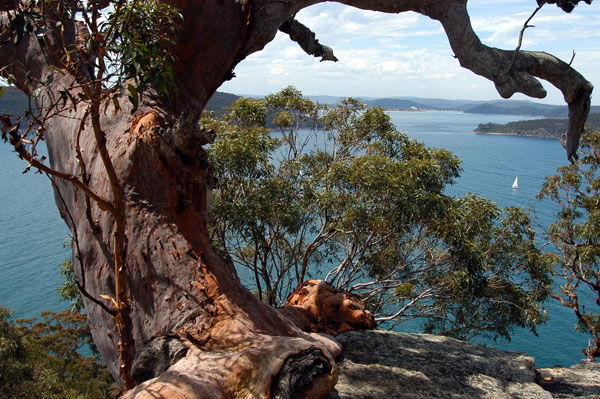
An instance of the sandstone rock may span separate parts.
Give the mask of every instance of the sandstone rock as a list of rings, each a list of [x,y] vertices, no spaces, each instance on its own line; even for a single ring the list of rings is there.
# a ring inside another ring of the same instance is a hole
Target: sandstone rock
[[[510,352],[492,349],[446,337],[432,335],[400,333],[384,331],[354,331],[340,334],[337,338],[344,348],[342,359],[339,363],[339,379],[334,391],[328,395],[329,399],[406,398],[416,399],[420,398],[471,399],[479,398],[500,399],[549,399],[553,396],[536,383],[536,372],[533,358],[519,352]]]
[[[577,398],[600,399],[600,364],[583,361],[581,363],[568,368],[557,367],[540,369],[538,371],[538,382],[543,388],[552,393],[554,398]]]

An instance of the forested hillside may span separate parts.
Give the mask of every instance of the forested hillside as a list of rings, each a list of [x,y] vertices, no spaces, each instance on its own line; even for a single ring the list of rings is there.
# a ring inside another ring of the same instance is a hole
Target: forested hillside
[[[549,118],[568,118],[568,108],[564,106],[544,104],[526,100],[504,100],[482,101],[437,99],[433,99],[414,97],[395,97],[393,98],[386,98],[374,99],[360,98],[369,106],[378,106],[387,110],[406,111],[456,111],[475,114],[513,115],[532,116],[539,116]],[[596,106],[591,106],[591,113],[600,113],[600,107]],[[322,101],[318,97],[314,97],[315,100]]]
[[[474,132],[485,134],[503,134],[529,137],[550,138],[560,138],[561,135],[566,132],[568,119],[549,119],[541,119],[518,121],[505,124],[487,123],[478,125]],[[591,130],[595,131],[600,130],[600,113],[589,114],[586,124]]]

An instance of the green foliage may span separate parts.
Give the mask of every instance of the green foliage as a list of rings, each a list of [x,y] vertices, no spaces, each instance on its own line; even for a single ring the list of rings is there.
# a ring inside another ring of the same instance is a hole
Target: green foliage
[[[25,364],[26,352],[23,347],[20,336],[17,331],[8,320],[12,312],[7,308],[0,306],[0,396],[6,398],[17,397],[21,390],[19,386],[21,381],[28,380],[33,377],[33,369]]]
[[[67,259],[60,264],[60,274],[63,276],[64,280],[63,284],[57,288],[57,292],[61,299],[71,303],[69,311],[73,313],[79,313],[83,311],[83,301],[78,287],[76,283],[73,263],[72,259]],[[70,248],[72,244],[71,240],[64,242],[64,246]]]
[[[600,131],[584,135],[581,146],[583,156],[578,163],[560,167],[557,175],[547,177],[538,198],[552,200],[560,206],[556,221],[552,224],[546,233],[548,241],[553,245],[556,252],[546,254],[547,262],[552,265],[551,272],[560,284],[545,284],[546,288],[552,297],[559,301],[565,306],[572,308],[577,318],[577,330],[590,334],[592,345],[583,351],[592,360],[600,355],[600,312],[589,311],[589,307],[596,308],[589,298],[595,297],[596,305],[600,305]]]
[[[0,397],[8,399],[41,399],[95,399],[115,397],[118,390],[107,370],[96,357],[84,357],[76,351],[91,338],[84,316],[78,313],[64,312],[60,313],[42,312],[42,320],[35,319],[10,321],[10,312],[7,308],[0,306]]]
[[[0,398],[35,398],[54,399],[113,398],[119,391],[108,371],[99,358],[87,322],[85,314],[81,313],[83,306],[81,296],[74,279],[73,261],[69,259],[62,263],[60,270],[66,281],[57,290],[62,299],[71,302],[70,310],[59,313],[42,312],[41,319],[21,319],[14,322],[10,320],[11,313],[9,309],[0,305]],[[81,355],[78,350],[91,348],[93,356]],[[67,241],[64,246],[70,246],[71,242]]]
[[[267,108],[263,101],[258,99],[244,98],[240,98],[236,100],[235,105],[231,107],[231,110],[227,117],[230,122],[235,125],[239,125],[244,130],[254,127],[263,127],[266,122],[266,118]]]
[[[83,302],[79,290],[75,281],[72,259],[69,259],[60,264],[60,274],[64,277],[65,281],[62,285],[57,288],[57,292],[61,299],[66,300],[71,302],[69,310],[74,313],[83,311]]]
[[[49,18],[38,10],[34,3],[21,2],[14,12],[8,13],[11,35],[17,43],[29,35],[35,35],[41,48],[47,48],[54,58],[51,68],[62,74],[69,74],[78,82],[60,91],[63,107],[69,102],[75,109],[79,104],[100,101],[100,92],[113,90],[112,96],[106,96],[106,105],[112,103],[119,109],[118,99],[126,93],[135,110],[144,92],[152,88],[155,94],[171,100],[177,93],[178,85],[175,79],[173,68],[176,60],[172,54],[174,39],[182,17],[176,8],[156,0],[119,1],[109,4],[96,1],[81,1],[49,0],[47,6],[53,10],[53,18]],[[76,14],[78,22],[78,44],[63,40],[62,26],[69,26]],[[52,84],[54,75],[49,74],[46,81],[36,82],[42,86]],[[14,76],[0,72],[10,83],[17,80]],[[38,95],[41,87],[32,95]],[[26,78],[30,72],[24,71]]]
[[[390,326],[399,321],[417,317],[425,318],[425,330],[466,338],[476,335],[508,338],[516,325],[534,330],[544,319],[541,303],[547,296],[539,281],[547,281],[543,260],[536,246],[528,215],[517,209],[508,209],[503,217],[494,203],[472,194],[458,199],[447,196],[443,190],[460,175],[460,160],[444,149],[430,149],[397,131],[389,118],[381,108],[367,108],[357,100],[347,98],[331,109],[311,102],[293,87],[261,99],[242,99],[233,105],[228,115],[218,121],[204,120],[204,124],[215,129],[218,138],[208,151],[219,183],[211,210],[210,232],[214,244],[263,299],[273,305],[281,305],[292,288],[310,278],[323,277],[337,287],[355,292],[365,299],[380,323]],[[270,132],[265,126],[270,115],[277,130]]]
[[[110,41],[111,46],[102,51],[94,51],[99,56],[99,64],[111,65],[115,70],[110,73],[116,77],[118,85],[123,87],[129,79],[135,79],[136,85],[126,84],[130,99],[135,105],[139,101],[139,97],[144,90],[150,87],[154,88],[159,95],[169,97],[177,92],[177,83],[174,78],[173,67],[175,60],[172,54],[173,40],[182,17],[175,8],[165,3],[154,0],[140,0],[142,1],[126,2],[121,7],[114,10],[109,14],[106,22],[100,25],[101,34],[112,32],[114,38]],[[93,41],[90,46],[93,52]],[[106,56],[106,61],[101,60]]]
[[[546,298],[547,294],[542,284],[550,282],[546,266],[535,242],[535,234],[528,216],[519,208],[506,208],[504,217],[500,218],[500,213],[494,204],[478,196],[469,195],[453,200],[454,204],[448,207],[451,211],[437,228],[444,242],[444,251],[431,258],[437,266],[425,277],[425,281],[442,279],[447,285],[444,290],[447,294],[435,297],[431,304],[435,307],[451,308],[452,320],[436,316],[429,319],[424,327],[427,332],[446,333],[460,337],[480,335],[495,339],[500,337],[509,339],[512,330],[515,326],[527,328],[533,332],[546,319],[541,304]],[[440,257],[446,257],[441,263]]]

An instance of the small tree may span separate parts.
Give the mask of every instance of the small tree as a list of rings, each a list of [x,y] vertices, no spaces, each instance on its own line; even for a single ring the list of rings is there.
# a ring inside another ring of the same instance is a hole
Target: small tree
[[[39,398],[58,399],[75,399],[83,397],[93,399],[107,399],[115,396],[119,390],[106,368],[99,360],[97,356],[83,356],[78,351],[82,346],[91,342],[91,335],[83,314],[66,311],[60,313],[42,312],[42,320],[35,319],[9,321],[10,312],[7,308],[0,306],[0,397],[7,399],[35,399]]]
[[[552,224],[546,233],[548,243],[556,250],[545,255],[552,265],[551,272],[558,283],[545,285],[549,295],[563,305],[572,309],[577,318],[576,330],[591,335],[590,345],[582,351],[591,361],[600,356],[600,312],[590,309],[593,305],[591,298],[595,298],[596,305],[600,306],[600,131],[584,135],[581,148],[583,156],[578,163],[560,167],[557,175],[547,177],[538,198],[551,200],[560,206],[556,221]]]
[[[70,302],[69,310],[58,313],[45,311],[41,313],[41,318],[20,319],[15,322],[10,320],[11,310],[0,305],[0,397],[7,399],[27,398],[70,399],[88,398],[93,399],[113,399],[119,390],[108,370],[102,362],[93,341],[83,308],[81,293],[75,280],[72,260],[68,259],[61,264],[60,271],[66,281],[56,290],[62,300]],[[88,348],[92,351],[92,355],[84,355],[80,352],[87,352]],[[64,246],[72,246],[69,240]]]
[[[210,210],[213,241],[242,275],[248,277],[262,299],[273,305],[281,305],[294,287],[310,278],[324,278],[337,288],[357,293],[366,300],[379,322],[392,327],[398,321],[417,317],[426,318],[425,330],[466,338],[476,335],[508,338],[514,325],[533,329],[544,320],[540,304],[547,294],[537,282],[540,258],[528,218],[521,210],[510,208],[503,219],[495,204],[475,195],[453,198],[444,194],[444,189],[459,176],[460,161],[447,150],[430,149],[398,132],[382,109],[366,107],[356,100],[346,99],[332,109],[313,103],[291,87],[263,99],[239,99],[222,121],[212,122],[218,137],[209,151],[218,183]],[[265,124],[270,117],[277,130],[271,135]]]

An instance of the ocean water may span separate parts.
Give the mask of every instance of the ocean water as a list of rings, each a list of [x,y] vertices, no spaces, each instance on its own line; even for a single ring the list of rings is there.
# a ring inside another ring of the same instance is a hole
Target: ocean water
[[[62,245],[68,238],[69,230],[62,220],[55,204],[50,179],[44,175],[34,173],[33,169],[23,175],[27,163],[17,157],[9,144],[0,142],[0,304],[12,308],[14,319],[38,317],[41,310],[62,311],[67,307],[67,303],[61,301],[55,290],[63,281],[59,271],[59,265],[66,259],[70,258],[70,251]]]
[[[393,122],[409,136],[430,146],[448,148],[463,160],[463,173],[458,182],[447,191],[457,196],[469,192],[478,193],[502,207],[513,205],[532,209],[541,225],[546,226],[551,222],[556,209],[551,203],[541,203],[535,199],[546,175],[553,174],[557,167],[567,162],[565,153],[558,141],[495,135],[476,135],[471,132],[480,123],[492,122],[503,123],[523,119],[515,116],[466,114],[455,112],[390,112]],[[23,175],[22,170],[28,165],[17,157],[8,144],[0,144],[0,304],[12,308],[14,318],[37,317],[42,310],[61,311],[67,306],[56,294],[56,289],[63,281],[59,273],[59,264],[70,256],[70,251],[62,246],[68,237],[68,231],[56,208],[50,181],[46,176],[30,172]],[[572,331],[576,317],[556,303],[547,304],[551,320],[539,329],[537,337],[525,331],[516,331],[510,343],[486,343],[491,346],[526,352],[536,357],[536,366],[571,365],[582,359],[581,349],[587,344],[587,336]],[[517,175],[521,190],[512,190],[511,185]]]
[[[447,190],[450,195],[462,195],[469,192],[480,194],[489,200],[496,202],[501,209],[508,206],[517,206],[531,210],[539,229],[550,226],[559,207],[550,201],[541,202],[535,198],[542,186],[545,176],[555,174],[557,168],[568,163],[565,152],[558,140],[496,135],[483,135],[471,133],[479,123],[505,123],[526,118],[506,115],[465,114],[457,112],[388,112],[396,126],[410,137],[431,147],[447,148],[456,154],[462,161],[463,172],[457,182]],[[488,346],[525,352],[535,357],[537,367],[547,367],[555,365],[567,366],[577,363],[584,357],[581,351],[588,343],[588,337],[573,330],[576,318],[572,311],[555,302],[549,301],[545,306],[550,317],[547,323],[538,328],[538,337],[525,330],[516,330],[511,342],[487,343]],[[518,175],[520,189],[514,191],[511,186]],[[592,306],[590,294],[587,302]]]

